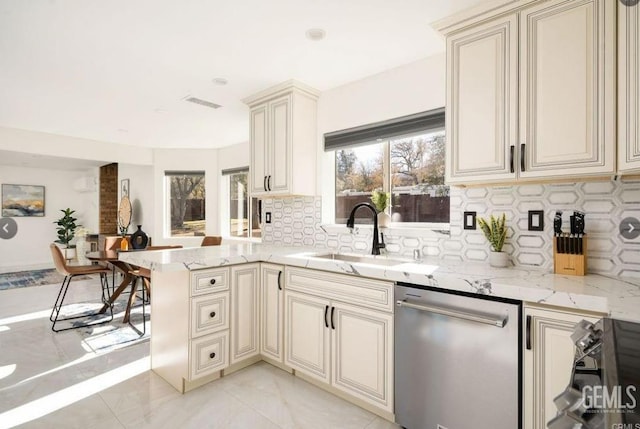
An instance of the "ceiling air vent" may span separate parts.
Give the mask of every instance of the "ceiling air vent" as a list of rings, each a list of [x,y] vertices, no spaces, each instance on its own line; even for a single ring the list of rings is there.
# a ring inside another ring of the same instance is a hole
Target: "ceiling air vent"
[[[191,96],[187,96],[183,99],[186,101],[201,105],[207,107],[215,109],[222,107],[221,105],[205,100],[195,97]]]

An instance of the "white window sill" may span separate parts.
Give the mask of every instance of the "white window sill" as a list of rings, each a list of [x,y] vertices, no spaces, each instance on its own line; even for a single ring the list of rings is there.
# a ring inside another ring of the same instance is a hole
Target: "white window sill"
[[[418,225],[400,224],[392,224],[388,227],[379,228],[382,232],[390,235],[420,237],[437,237],[439,238],[448,237],[450,233],[450,225],[442,223],[423,223]],[[321,227],[327,234],[344,234],[351,233],[352,231],[343,224],[322,224]],[[356,224],[353,229],[353,233],[357,235],[361,232],[368,233],[373,229],[373,225],[368,224],[362,225]]]
[[[229,237],[223,236],[222,240],[222,244],[235,243],[233,242],[242,243],[261,243],[262,239],[258,237],[257,238],[253,237],[252,238],[242,237]]]

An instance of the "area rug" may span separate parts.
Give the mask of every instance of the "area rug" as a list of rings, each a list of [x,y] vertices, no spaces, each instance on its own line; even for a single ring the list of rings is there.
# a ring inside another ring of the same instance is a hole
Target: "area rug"
[[[114,317],[112,321],[108,323],[80,328],[76,331],[82,338],[82,345],[89,351],[99,354],[107,353],[119,349],[150,340],[150,305],[146,303],[144,322],[142,316],[142,304],[134,306],[131,310],[130,319],[135,328],[127,323],[123,323],[124,312],[126,307],[126,302],[123,300],[118,300],[114,305]],[[106,315],[94,316],[91,320],[98,322],[106,317],[111,316],[107,310]]]
[[[23,271],[10,273],[0,273],[0,290],[4,290],[18,288],[56,284],[60,285],[64,277],[57,273],[56,269],[44,269],[40,270]],[[86,280],[92,278],[89,276],[83,275],[74,277],[74,280]]]

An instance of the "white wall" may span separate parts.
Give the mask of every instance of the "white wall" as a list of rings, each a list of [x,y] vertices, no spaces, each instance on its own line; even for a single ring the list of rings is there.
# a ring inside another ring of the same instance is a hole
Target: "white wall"
[[[335,166],[333,153],[324,153],[324,141],[323,137],[325,133],[377,122],[445,106],[446,74],[446,54],[442,53],[396,68],[323,92],[318,101],[318,142],[319,176],[328,179],[318,180],[318,193],[322,196],[323,222],[333,222],[334,214],[334,188]]]
[[[129,196],[132,206],[132,215],[131,224],[129,228],[129,233],[134,233],[137,229],[137,225],[142,225],[142,230],[146,233],[151,236],[155,229],[154,203],[155,204],[154,170],[153,166],[135,165],[124,163],[119,163],[118,168],[118,182],[120,187],[121,180],[125,179],[129,179]],[[123,197],[119,189],[118,198],[118,202]]]
[[[18,227],[18,234],[10,240],[0,239],[0,272],[8,272],[49,267],[53,266],[49,245],[57,239],[56,228],[53,222],[62,216],[61,209],[71,208],[76,210],[75,216],[79,219],[78,223],[88,228],[93,232],[97,232],[97,219],[98,195],[97,191],[82,193],[73,190],[73,184],[79,177],[89,175],[97,175],[97,169],[92,169],[85,172],[77,171],[51,170],[0,165],[0,183],[8,184],[45,185],[45,217],[14,217]]]
[[[88,160],[104,161],[105,164],[115,162],[122,162],[146,165],[151,165],[153,160],[153,154],[151,149],[119,144],[86,139],[12,128],[0,127],[0,150],[17,151],[28,153]]]
[[[218,202],[217,198],[219,186],[218,155],[218,149],[154,149],[153,171],[154,209],[153,245],[180,244],[186,247],[200,246],[202,237],[193,237],[171,238],[165,230],[168,217],[166,212],[166,193],[164,176],[165,171],[180,170],[200,170],[205,172],[205,187],[206,199],[205,203],[206,221],[206,235],[218,235],[219,227],[219,217],[217,211]]]

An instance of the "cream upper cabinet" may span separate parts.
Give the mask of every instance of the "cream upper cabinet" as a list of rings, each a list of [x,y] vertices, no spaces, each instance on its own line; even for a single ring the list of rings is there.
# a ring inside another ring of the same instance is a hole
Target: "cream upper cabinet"
[[[511,182],[521,179],[542,179],[560,177],[606,176],[615,173],[616,133],[615,18],[616,2],[608,0],[549,0],[520,3],[529,6],[504,13],[494,20],[489,14],[475,17],[464,24],[453,25],[444,30],[447,34],[447,182],[454,184],[493,182]]]
[[[525,340],[524,363],[524,416],[525,420],[524,429],[546,429],[546,424],[557,415],[557,409],[552,400],[565,390],[570,380],[575,351],[574,345],[570,337],[576,324],[584,319],[593,322],[597,321],[599,317],[562,311],[534,308],[525,308]]]
[[[447,38],[447,107],[446,124],[447,146],[446,154],[447,162],[446,174],[448,183],[462,183],[477,179],[491,180],[512,179],[516,177],[514,167],[515,145],[517,137],[517,18],[512,15],[464,30]]]
[[[231,303],[230,342],[230,363],[234,364],[243,360],[259,354],[258,315],[259,275],[259,263],[235,266],[231,267],[230,299]]]
[[[259,294],[260,308],[260,352],[263,356],[274,360],[279,363],[283,363],[283,349],[284,343],[283,338],[284,308],[284,290],[283,286],[284,278],[284,266],[264,263],[263,263],[260,265],[261,269],[260,296]]]
[[[267,171],[269,170],[267,154],[269,149],[267,146],[267,137],[268,131],[267,124],[268,104],[264,104],[253,108],[250,113],[250,125],[251,129],[250,138],[251,143],[250,160],[251,193],[255,195],[265,191],[266,187]]]
[[[640,171],[640,67],[638,63],[640,59],[640,5],[625,6],[621,3],[618,7],[618,136],[618,169],[622,172],[633,171]]]
[[[288,81],[243,100],[250,108],[250,160],[251,192],[253,196],[284,195],[316,195],[316,158],[317,146],[316,101],[319,94],[316,90],[298,82]]]
[[[616,89],[615,64],[615,2],[608,0],[581,0],[567,1],[557,0],[540,2],[520,12],[520,140],[521,148],[520,177],[573,176],[578,177],[591,174],[612,174],[615,170],[615,93]]]

